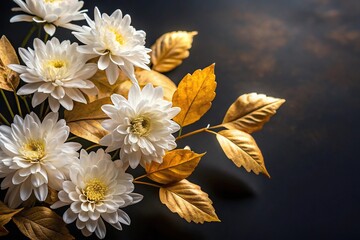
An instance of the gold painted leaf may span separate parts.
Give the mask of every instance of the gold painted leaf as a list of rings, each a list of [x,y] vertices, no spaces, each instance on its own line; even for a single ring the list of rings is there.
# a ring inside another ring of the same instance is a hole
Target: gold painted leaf
[[[21,232],[26,236],[31,239],[52,240],[64,240],[75,239],[69,232],[66,226],[61,217],[54,212],[50,209],[45,207],[33,207],[33,208],[23,211],[14,217],[13,220]]]
[[[55,190],[49,187],[48,188],[48,194],[46,199],[45,202],[46,203],[50,205],[51,205],[58,201],[59,200],[58,197],[58,192]]]
[[[101,122],[103,121],[97,120],[87,120],[85,121],[79,121],[68,123],[69,128],[70,126],[71,133],[82,138],[94,143],[98,144],[101,138],[102,138],[109,133],[104,129],[102,127]]]
[[[111,85],[110,84],[107,79],[105,71],[99,70],[98,70],[95,75],[91,78],[90,79],[95,85],[98,89],[98,95],[95,96],[89,95],[86,96],[89,103],[90,103],[99,99],[110,97],[113,93],[117,93],[120,83],[121,83],[127,80],[127,78],[123,72],[124,71],[120,71],[120,74],[115,84]]]
[[[172,80],[166,76],[160,73],[155,71],[141,70],[137,70],[135,73],[136,77],[141,88],[145,86],[146,84],[150,83],[155,87],[161,86],[163,88],[164,98],[165,99],[169,101],[171,101],[174,93],[175,92],[177,88],[175,84]],[[119,83],[119,87],[115,90],[115,93],[122,95],[127,98],[128,93],[133,83],[129,80],[124,81]]]
[[[112,103],[109,97],[106,98],[100,99],[88,104],[76,103],[75,102],[73,110],[69,111],[65,111],[64,117],[67,123],[70,128],[71,133],[75,135],[95,143],[99,143],[100,139],[107,134],[106,130],[101,127],[101,122],[109,117],[102,111],[101,107],[102,105]]]
[[[200,186],[192,183],[185,179],[181,181],[167,186],[165,186],[160,188],[159,193],[160,201],[168,207],[172,212],[176,213],[183,218],[188,222],[192,221],[196,223],[213,222],[221,222],[218,218],[212,205],[212,201],[208,198],[208,194],[201,190]]]
[[[176,31],[172,32],[166,33],[159,38],[151,48],[152,50],[151,54],[151,58],[152,66],[153,70],[160,72],[167,72],[174,69],[181,64],[183,60],[189,56],[189,50],[192,46],[193,38],[198,33],[195,31],[191,32],[181,31]]]
[[[13,217],[13,216],[17,214],[23,210],[23,208],[18,209],[14,209],[10,208],[2,202],[0,200],[0,228],[7,224]],[[5,228],[4,227],[5,231],[7,232]],[[1,229],[0,231],[1,233]]]
[[[250,133],[261,129],[265,123],[269,121],[272,116],[276,113],[276,110],[286,101],[283,99],[269,97],[263,94],[251,93],[242,95],[231,105],[226,114],[223,120],[223,126],[229,129],[236,129],[244,131]]]
[[[198,154],[190,150],[182,149],[177,149],[166,153],[161,164],[154,162],[150,164],[146,165],[147,176],[154,181],[163,184],[167,184],[177,182],[190,176],[197,166],[202,157],[206,153]]]
[[[256,174],[262,173],[268,177],[270,176],[265,167],[264,159],[260,150],[255,141],[250,134],[239,130],[234,129],[232,130],[224,130],[217,133],[216,137],[222,148],[227,157],[234,162],[237,167],[243,166],[248,172],[252,171]]]
[[[114,85],[110,85],[106,77],[105,72],[99,70],[90,80],[96,85],[99,91],[98,95],[94,96],[87,96],[88,102],[92,102],[103,98],[110,97],[113,93],[119,94],[127,98],[128,93],[132,85],[131,79],[128,79],[121,71],[119,77],[117,81]],[[166,76],[158,72],[154,71],[149,71],[140,69],[136,69],[135,74],[139,84],[142,89],[147,83],[152,83],[154,87],[163,86],[164,98],[165,99],[171,102],[173,94],[176,90],[176,86],[173,81]]]
[[[12,45],[7,38],[3,35],[0,40],[0,88],[9,91],[15,91],[19,84],[20,79],[18,73],[15,72],[8,68],[7,65],[12,64],[19,64],[19,60],[15,50],[14,49]]]
[[[180,112],[173,120],[183,127],[188,125],[197,121],[210,109],[212,102],[215,97],[216,93],[215,92],[217,84],[215,80],[214,68],[215,64],[213,64],[202,70],[197,70],[192,74],[187,74],[181,81],[178,86],[178,88],[175,92],[173,96],[173,106],[182,108]]]

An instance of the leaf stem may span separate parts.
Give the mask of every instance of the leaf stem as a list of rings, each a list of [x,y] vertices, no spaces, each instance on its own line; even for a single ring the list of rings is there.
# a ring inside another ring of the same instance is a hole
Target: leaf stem
[[[211,133],[215,135],[219,134],[218,133],[208,129],[204,130],[209,133]]]
[[[159,185],[146,182],[145,182],[134,180],[133,183],[141,184],[150,186],[158,188],[161,188],[161,186]]]
[[[22,117],[23,117],[22,112],[22,111],[19,100],[18,95],[17,95],[15,90],[14,89],[14,94],[16,103],[18,110],[19,115]]]
[[[28,33],[24,39],[21,45],[21,47],[25,47],[30,38],[35,31],[37,27],[37,26],[35,23]]]
[[[3,90],[1,88],[1,94],[7,106],[9,112],[12,118],[14,118],[14,114],[9,103],[7,98]]]
[[[143,174],[145,175],[142,175],[138,177],[135,178],[134,181],[147,177],[147,174]]]
[[[222,127],[221,123],[220,125],[212,126],[199,129],[185,134],[180,136],[180,135],[175,139],[178,140],[185,138],[186,137],[187,137],[203,132],[208,130],[209,129],[213,129],[217,128]]]
[[[5,124],[10,125],[10,124],[6,118],[0,113],[0,117],[1,119]]]

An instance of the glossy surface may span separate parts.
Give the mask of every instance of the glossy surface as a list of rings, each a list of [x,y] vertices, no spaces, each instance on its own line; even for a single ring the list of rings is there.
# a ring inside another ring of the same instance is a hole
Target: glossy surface
[[[102,12],[111,13],[117,8],[131,15],[134,26],[147,32],[147,47],[151,46],[163,33],[177,30],[198,31],[188,58],[181,66],[167,75],[177,82],[186,74],[215,63],[218,86],[217,95],[209,112],[193,127],[184,131],[220,123],[227,109],[239,95],[252,92],[262,93],[288,100],[264,128],[254,136],[263,153],[271,179],[255,175],[238,168],[223,154],[214,137],[204,133],[181,141],[179,146],[188,145],[197,152],[208,151],[189,180],[200,185],[213,201],[221,223],[208,223],[203,225],[189,224],[171,212],[158,200],[158,190],[138,185],[136,191],[145,195],[145,199],[140,204],[126,208],[132,220],[132,224],[121,232],[108,228],[107,239],[319,239],[355,239],[360,236],[359,223],[360,206],[359,175],[360,163],[357,149],[360,132],[358,121],[360,117],[360,2],[356,0],[303,0],[247,1],[243,0],[205,1],[125,1],[95,0],[84,3],[88,9],[98,6]],[[1,34],[5,34],[18,47],[30,26],[26,23],[7,24],[13,14],[9,10],[13,3],[1,3]],[[64,38],[74,39],[65,29],[58,32]],[[79,232],[72,226],[72,233],[80,239]]]

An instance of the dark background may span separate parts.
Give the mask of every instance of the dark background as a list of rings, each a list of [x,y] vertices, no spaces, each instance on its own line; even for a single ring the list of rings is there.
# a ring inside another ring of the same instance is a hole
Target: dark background
[[[240,95],[252,92],[263,93],[273,97],[286,98],[286,102],[263,130],[253,135],[262,151],[271,179],[238,169],[223,153],[213,136],[205,133],[180,141],[179,146],[190,145],[195,152],[208,151],[190,179],[210,195],[221,223],[190,224],[169,211],[158,199],[157,190],[147,186],[136,186],[136,191],[145,196],[143,202],[125,209],[133,221],[120,232],[107,225],[107,239],[319,239],[360,239],[359,219],[360,209],[359,175],[360,161],[358,154],[360,105],[360,2],[356,0],[255,0],[211,0],[205,1],[195,0],[169,1],[87,0],[85,6],[93,17],[93,6],[98,6],[102,12],[111,13],[118,8],[132,16],[132,26],[147,32],[147,48],[163,33],[176,30],[197,31],[190,57],[176,70],[168,74],[177,84],[185,74],[215,63],[218,86],[217,95],[210,110],[198,123],[184,131],[220,123],[228,107]],[[13,2],[2,0],[0,4],[1,34],[5,34],[18,47],[32,24],[26,23],[9,24]],[[56,33],[59,38],[75,40],[66,29]],[[71,233],[81,240],[81,234],[72,224]],[[21,235],[14,233],[9,237],[20,240]],[[1,111],[5,111],[5,106],[1,102]]]

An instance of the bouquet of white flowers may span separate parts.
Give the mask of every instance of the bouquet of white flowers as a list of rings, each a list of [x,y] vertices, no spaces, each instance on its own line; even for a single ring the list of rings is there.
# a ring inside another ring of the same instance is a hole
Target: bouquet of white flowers
[[[198,223],[219,221],[208,195],[197,185],[187,180],[206,153],[197,153],[188,147],[177,149],[177,141],[201,132],[215,135],[226,156],[239,167],[269,176],[260,150],[250,134],[260,129],[286,100],[253,93],[242,95],[230,106],[221,123],[183,134],[183,128],[198,121],[210,108],[215,96],[216,84],[214,70],[215,64],[186,75],[177,85],[163,74],[179,66],[188,56],[196,32],[179,31],[166,33],[160,37],[150,49],[145,47],[145,32],[134,28],[129,15],[125,15],[118,8],[110,15],[103,13],[96,7],[93,20],[82,8],[85,2],[76,0],[13,0],[18,6],[12,10],[20,13],[11,18],[11,22],[25,21],[34,23],[17,54],[7,37],[3,36],[0,42],[0,85],[2,97],[0,119],[0,166],[1,190],[6,191],[6,196],[0,204],[0,237],[9,233],[3,226],[12,220],[21,232],[31,239],[73,239],[65,225],[74,223],[85,237],[95,233],[98,238],[105,238],[107,224],[121,231],[123,225],[130,225],[130,218],[124,210],[126,206],[139,203],[144,196],[134,192],[136,184],[144,184],[159,189],[160,202],[187,221]],[[57,27],[69,28],[80,42],[60,41],[55,36]],[[143,168],[143,174],[134,178],[131,173],[134,168]],[[45,30],[43,38],[32,38],[35,31]],[[86,20],[87,25],[81,26],[74,24],[79,20]],[[14,99],[15,108],[9,100],[10,96]],[[14,92],[13,97],[4,91]]]

